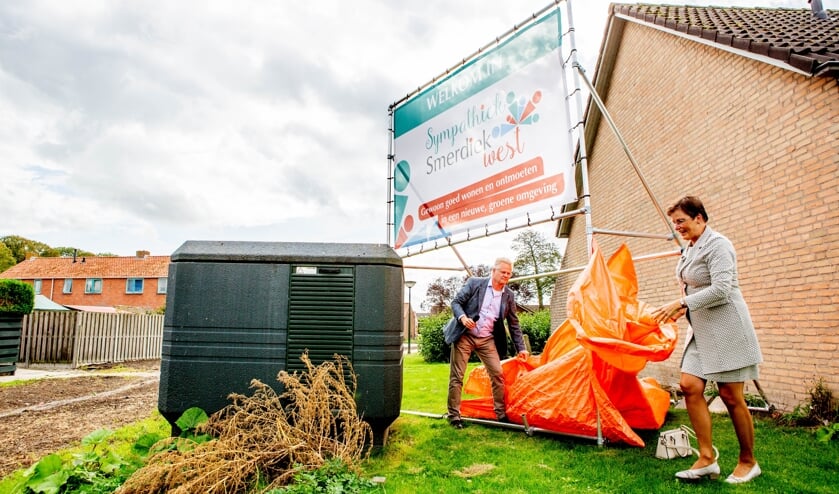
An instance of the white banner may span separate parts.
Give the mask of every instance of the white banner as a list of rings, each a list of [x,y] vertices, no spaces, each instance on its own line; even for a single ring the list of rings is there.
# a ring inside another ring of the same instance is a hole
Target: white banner
[[[393,210],[395,248],[407,247],[477,228],[481,229],[530,212],[556,209],[575,199],[573,151],[560,47],[560,10],[555,10],[521,28],[494,48],[469,61],[452,73],[396,107],[393,114],[394,144]]]

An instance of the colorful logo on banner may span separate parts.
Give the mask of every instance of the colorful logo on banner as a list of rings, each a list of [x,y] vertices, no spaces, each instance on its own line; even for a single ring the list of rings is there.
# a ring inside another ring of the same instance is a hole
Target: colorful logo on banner
[[[473,228],[505,221],[508,215],[573,201],[573,193],[566,185],[573,176],[573,159],[559,52],[559,10],[518,32],[514,36],[408,101],[394,112],[395,157],[394,180],[394,247],[399,248],[434,240]]]

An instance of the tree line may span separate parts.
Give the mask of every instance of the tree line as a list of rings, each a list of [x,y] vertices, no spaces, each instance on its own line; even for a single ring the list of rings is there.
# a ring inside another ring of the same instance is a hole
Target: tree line
[[[559,268],[562,258],[556,243],[539,232],[525,229],[512,240],[512,248],[516,255],[514,262],[514,277],[520,277],[555,271]],[[46,257],[69,257],[116,256],[111,253],[95,253],[74,247],[52,247],[44,243],[15,235],[0,237],[0,273],[31,256]],[[425,299],[420,306],[434,315],[448,310],[455,295],[468,277],[467,275],[435,278],[428,286]],[[535,301],[541,311],[550,299],[556,276],[546,276],[512,282],[508,285],[516,294],[518,304],[527,304]],[[484,264],[469,267],[473,276],[489,276],[492,267]]]
[[[71,257],[75,255],[81,257],[104,256],[114,256],[115,254],[107,253],[93,254],[95,253],[74,247],[52,247],[44,243],[15,235],[0,237],[0,273],[32,256],[43,257]]]
[[[539,232],[531,230],[524,230],[513,239],[512,249],[516,254],[513,265],[514,277],[522,277],[555,271],[559,269],[562,257],[556,243]],[[470,275],[465,276],[439,277],[432,280],[427,289],[425,299],[420,306],[432,314],[438,314],[448,310],[454,297]],[[550,301],[555,281],[555,276],[546,276],[511,282],[507,285],[516,293],[517,303],[527,304],[535,300],[540,310],[544,309],[546,300]],[[473,276],[489,276],[492,266],[481,264],[468,268]]]

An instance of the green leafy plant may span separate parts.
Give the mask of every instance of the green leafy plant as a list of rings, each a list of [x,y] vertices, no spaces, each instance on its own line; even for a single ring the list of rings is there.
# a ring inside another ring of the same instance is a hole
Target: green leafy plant
[[[58,493],[60,488],[65,485],[69,477],[69,472],[65,470],[62,458],[57,454],[52,454],[45,457],[25,471],[21,482],[12,492],[30,492],[50,494],[54,493]]]
[[[33,311],[35,294],[33,286],[27,283],[13,279],[0,279],[0,313],[19,315],[28,314]]]
[[[821,442],[830,442],[834,437],[839,438],[839,406],[831,391],[825,383],[823,378],[817,378],[808,389],[809,399],[805,402],[798,405],[790,412],[776,417],[776,422],[783,425],[796,426],[813,426],[818,427],[815,432],[816,439]]]
[[[808,391],[810,398],[810,410],[812,418],[818,422],[820,426],[816,431],[816,439],[821,442],[828,442],[835,437],[839,437],[839,406],[831,391],[826,385],[823,378],[819,378]]]
[[[185,411],[175,422],[178,428],[181,430],[180,437],[199,438],[201,442],[205,442],[207,439],[211,439],[211,436],[204,434],[197,434],[196,432],[199,426],[207,422],[209,418],[205,411],[198,407],[191,407]]]
[[[831,390],[826,385],[823,378],[818,378],[808,390],[811,416],[815,420],[820,423],[827,423],[836,422],[839,417],[839,408]]]
[[[711,381],[707,381],[704,396],[711,398],[715,398],[719,396],[719,391],[717,387],[715,382]]]
[[[313,470],[308,470],[298,465],[298,472],[294,475],[292,484],[284,488],[270,490],[267,494],[310,494],[323,493],[346,494],[358,494],[378,492],[384,492],[380,485],[361,477],[356,473],[350,470],[344,462],[337,458],[328,460],[320,468]]]
[[[124,483],[133,473],[143,465],[150,454],[169,449],[188,450],[199,444],[213,439],[210,435],[196,433],[197,428],[208,420],[208,415],[201,409],[196,407],[186,410],[176,422],[182,431],[179,437],[173,440],[158,433],[145,433],[140,435],[130,448],[131,455],[119,455],[117,448],[111,443],[114,433],[106,429],[99,429],[85,436],[81,442],[82,450],[63,456],[56,454],[48,455],[24,471],[20,479],[12,488],[12,494],[88,494],[111,493]]]
[[[748,393],[743,395],[747,405],[747,406],[755,408],[764,408],[769,406],[762,396]],[[709,381],[706,386],[704,393],[710,403],[710,399],[720,396],[718,387],[716,383],[712,381]]]
[[[198,407],[191,407],[183,412],[175,422],[175,426],[181,431],[176,438],[167,438],[163,440],[158,436],[150,434],[141,436],[134,445],[134,450],[145,456],[163,451],[189,451],[198,445],[214,440],[213,436],[198,431],[199,427],[208,422],[209,418],[205,411]]]
[[[744,397],[746,402],[749,407],[760,408],[764,408],[768,406],[767,402],[759,395],[749,394],[745,394]]]
[[[834,423],[821,427],[816,430],[816,439],[820,442],[827,442],[831,441],[834,437],[839,438],[839,422],[834,422]]]
[[[790,426],[801,426],[812,425],[810,417],[810,404],[805,402],[797,405],[789,412],[780,414],[775,417],[776,424]]]
[[[14,492],[47,494],[72,493],[86,493],[91,494],[112,492],[124,482],[132,472],[142,464],[140,457],[124,458],[108,447],[108,441],[114,432],[104,429],[100,429],[89,434],[82,439],[82,451],[72,454],[67,462],[59,454],[52,454],[43,458],[24,472],[21,482]]]
[[[153,433],[146,433],[139,436],[130,449],[134,452],[142,457],[146,457],[151,453],[157,451],[156,446],[163,438],[161,435]]]

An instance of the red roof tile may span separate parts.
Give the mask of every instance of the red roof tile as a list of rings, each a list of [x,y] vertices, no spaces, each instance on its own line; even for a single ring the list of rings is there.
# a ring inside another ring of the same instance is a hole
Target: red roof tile
[[[160,278],[168,276],[169,256],[123,257],[95,257],[77,257],[75,263],[71,257],[34,257],[19,263],[0,273],[0,278],[22,279],[103,278]]]
[[[647,23],[741,51],[769,57],[812,75],[821,76],[839,77],[839,12],[832,10],[827,11],[828,19],[817,19],[810,9],[748,8],[634,4],[613,4],[615,14],[626,16],[640,22]]]

